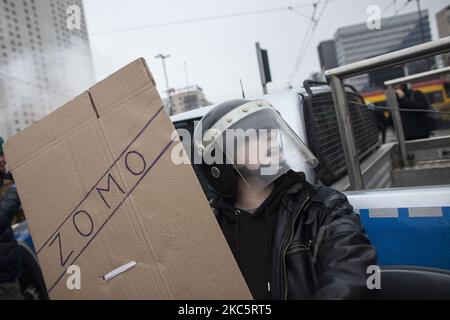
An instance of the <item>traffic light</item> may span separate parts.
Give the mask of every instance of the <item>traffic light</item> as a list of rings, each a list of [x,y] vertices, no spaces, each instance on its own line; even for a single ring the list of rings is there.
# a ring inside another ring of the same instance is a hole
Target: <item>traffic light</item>
[[[270,68],[269,64],[268,53],[266,49],[261,49],[259,42],[256,42],[256,49],[259,68],[260,72],[261,80],[263,91],[264,94],[267,94],[267,83],[272,82]]]

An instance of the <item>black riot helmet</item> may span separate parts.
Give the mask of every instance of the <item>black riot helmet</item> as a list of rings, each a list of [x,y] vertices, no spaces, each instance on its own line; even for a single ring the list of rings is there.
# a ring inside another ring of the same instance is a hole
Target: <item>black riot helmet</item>
[[[305,163],[313,167],[318,163],[316,158],[267,100],[257,99],[259,100],[233,100],[218,105],[207,113],[196,126],[194,133],[194,150],[201,161],[198,165],[201,172],[205,176],[209,186],[216,194],[226,198],[234,197],[239,179],[243,180],[247,185],[253,188],[263,188],[274,182],[278,178],[289,170],[298,171]]]

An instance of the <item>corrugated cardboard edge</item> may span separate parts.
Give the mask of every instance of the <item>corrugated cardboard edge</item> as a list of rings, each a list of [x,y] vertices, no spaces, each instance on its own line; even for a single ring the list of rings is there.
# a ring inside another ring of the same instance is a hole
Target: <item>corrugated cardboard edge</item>
[[[82,125],[90,120],[96,120],[96,113],[95,108],[91,107],[91,111],[85,110],[88,113],[85,118],[82,118],[77,121],[72,121],[75,119],[71,119],[71,128],[62,128],[63,124],[58,123],[60,131],[68,132],[62,136],[52,137],[48,128],[47,122],[49,122],[48,118],[57,117],[61,113],[68,111],[72,111],[73,107],[70,107],[80,101],[80,106],[85,106],[87,101],[91,104],[89,93],[89,91],[85,91],[59,108],[50,113],[44,118],[28,127],[22,131],[11,137],[4,143],[4,150],[8,163],[9,168],[13,171],[27,162],[37,154],[44,152],[50,147],[74,132],[79,129],[79,126]],[[43,126],[42,121],[47,125],[47,131],[43,133],[41,127]],[[21,145],[21,148],[15,148],[11,149],[10,145]]]
[[[52,137],[54,138],[51,142],[49,137],[44,137],[45,133],[40,132],[40,136],[36,135],[36,131],[40,131],[39,126],[33,125],[9,139],[5,145],[5,152],[11,161],[11,167],[13,171],[30,160],[41,152],[44,152],[50,148],[52,144],[64,139],[74,131],[76,131],[84,122],[97,121],[100,119],[102,110],[98,110],[91,92],[93,88],[101,86],[103,82],[107,81],[110,77],[114,76],[114,74],[99,82],[88,90],[73,99],[72,100],[50,114],[56,116],[58,112],[64,112],[74,108],[73,104],[80,99],[86,103],[88,98],[91,110],[82,121],[72,123],[72,128],[68,129],[61,129],[61,131],[68,131],[68,133],[63,136]],[[35,139],[37,143],[32,145],[26,143],[22,144],[30,147],[24,150],[15,147],[15,153],[11,151],[9,145],[13,143],[17,144],[30,138]],[[155,81],[144,59],[140,58],[132,62],[131,64],[138,63],[145,67],[146,72],[154,88],[156,85]],[[140,238],[144,239],[148,250],[152,250],[145,236]],[[133,207],[132,214],[139,218]],[[109,156],[114,157],[111,150],[108,150]],[[170,291],[170,288],[166,287],[165,283],[163,282],[166,291]],[[117,73],[129,66],[128,65],[116,72]],[[117,101],[116,105],[120,105],[121,101]],[[143,234],[144,230],[141,229],[138,231]],[[120,180],[124,180],[122,176]],[[251,299],[250,295],[247,299]],[[70,107],[63,108],[70,105]],[[105,112],[111,111],[110,109]]]
[[[47,147],[63,139],[77,129],[88,119],[84,119],[83,121],[73,122],[73,128],[61,130],[69,132],[66,135],[57,137],[52,139],[40,132],[39,128],[43,124],[34,123],[25,129],[19,132],[6,140],[4,144],[4,152],[7,158],[9,168],[13,171],[22,165],[27,162],[37,154],[45,151]],[[96,118],[100,118],[100,116],[91,93],[92,89],[99,86],[118,73],[127,68],[127,65],[112,74],[106,78],[100,81],[79,95],[75,97],[57,109],[48,114],[47,116],[37,122],[40,122],[49,117],[56,116],[60,113],[70,109],[70,108],[77,100],[84,99],[89,99],[92,110],[92,119]],[[152,84],[156,87],[156,83],[146,63],[144,58],[140,57],[129,64],[135,64],[139,63],[145,67],[148,76]],[[22,145],[22,148],[15,148],[13,152],[10,147],[11,144]],[[31,146],[29,141],[36,141],[31,148],[25,148],[25,146]],[[116,103],[120,104],[121,100]]]

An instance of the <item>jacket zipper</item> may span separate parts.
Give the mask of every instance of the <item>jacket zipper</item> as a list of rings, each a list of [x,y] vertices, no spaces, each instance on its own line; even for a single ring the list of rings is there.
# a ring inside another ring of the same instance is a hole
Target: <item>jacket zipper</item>
[[[289,246],[293,239],[294,227],[295,222],[299,214],[300,214],[310,197],[306,195],[306,198],[298,210],[293,218],[291,226],[291,231],[290,233],[289,240],[286,244],[285,248],[283,250],[283,262],[284,280],[285,284],[284,293],[284,300],[287,300],[288,290],[287,270],[286,269],[286,253]]]
[[[313,240],[309,240],[306,244],[296,244],[292,247],[295,248],[290,251],[287,251],[286,254],[287,255],[298,252],[303,252],[308,251],[311,249],[312,241]]]

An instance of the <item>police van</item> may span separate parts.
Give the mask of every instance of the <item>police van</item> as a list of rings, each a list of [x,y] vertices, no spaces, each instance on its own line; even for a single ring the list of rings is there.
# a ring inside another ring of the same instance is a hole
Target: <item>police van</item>
[[[268,101],[280,114],[300,138],[304,141],[321,163],[313,169],[305,165],[304,170],[308,182],[332,187],[346,194],[356,213],[360,215],[364,227],[371,241],[377,250],[381,276],[380,298],[416,298],[420,299],[439,298],[450,298],[450,136],[445,136],[405,142],[410,164],[406,167],[402,165],[398,142],[382,144],[379,135],[373,115],[358,92],[348,85],[345,90],[352,125],[356,152],[353,159],[359,163],[364,190],[351,190],[351,185],[347,170],[344,147],[341,137],[331,87],[326,83],[319,83],[312,81],[305,81],[302,89],[296,92],[290,91],[254,97]],[[174,115],[170,117],[176,129],[189,131],[192,136],[196,124],[214,105]],[[193,167],[208,199],[213,195],[201,173]],[[189,156],[193,154],[193,141],[183,141]]]

